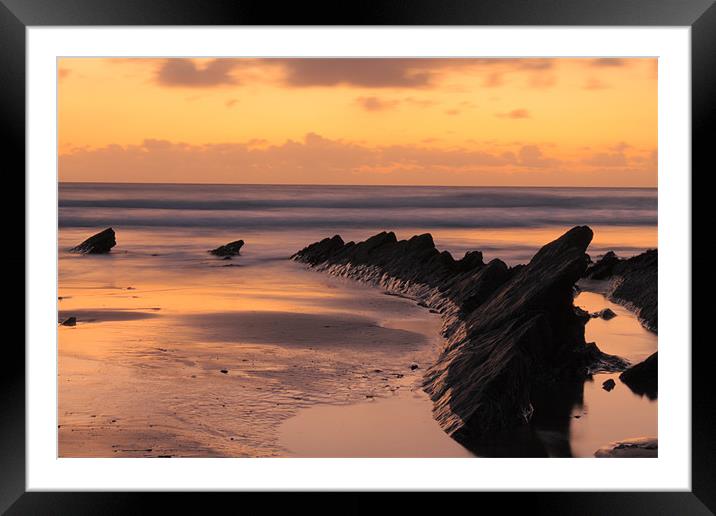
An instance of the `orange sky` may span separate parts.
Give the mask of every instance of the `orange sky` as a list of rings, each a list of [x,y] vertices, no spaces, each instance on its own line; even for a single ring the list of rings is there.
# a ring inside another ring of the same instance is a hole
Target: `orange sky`
[[[61,181],[230,183],[373,184],[595,186],[657,186],[657,70],[656,59],[122,59],[65,58],[58,61],[59,99],[59,172]]]

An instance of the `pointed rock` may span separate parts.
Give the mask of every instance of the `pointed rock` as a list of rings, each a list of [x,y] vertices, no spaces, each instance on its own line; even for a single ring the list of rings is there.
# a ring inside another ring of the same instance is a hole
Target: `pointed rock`
[[[220,257],[228,258],[239,255],[240,251],[244,244],[244,240],[237,240],[221,246],[209,251],[210,254]]]
[[[80,244],[70,249],[70,252],[85,254],[104,254],[109,253],[111,249],[116,245],[115,233],[113,229],[110,227],[92,236],[84,241]]]

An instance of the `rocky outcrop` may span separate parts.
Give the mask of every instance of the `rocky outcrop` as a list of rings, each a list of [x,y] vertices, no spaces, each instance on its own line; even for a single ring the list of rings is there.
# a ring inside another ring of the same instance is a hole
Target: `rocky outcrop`
[[[656,399],[658,395],[658,352],[655,352],[645,360],[630,367],[623,372],[620,376],[620,380],[624,383],[634,392],[641,395],[645,395],[651,399]]]
[[[658,440],[654,437],[642,437],[612,442],[596,451],[593,455],[598,458],[654,458],[658,457]]]
[[[80,244],[70,249],[70,252],[85,254],[104,254],[109,253],[111,249],[116,245],[115,231],[110,227],[92,236],[84,241]]]
[[[244,244],[244,240],[237,240],[221,246],[209,251],[210,254],[220,257],[231,257],[236,256],[240,254],[240,250]]]
[[[622,304],[635,311],[643,325],[654,332],[658,332],[658,250],[654,249],[628,259],[620,259],[612,252],[608,253],[586,271],[584,277],[588,279],[610,279],[607,295],[612,301]]]
[[[324,239],[296,253],[292,258],[322,271],[367,282],[418,300],[442,314],[446,345],[437,362],[427,370],[423,386],[434,402],[434,415],[445,431],[459,439],[478,439],[524,425],[538,409],[532,395],[536,386],[584,376],[591,372],[622,370],[628,365],[619,358],[600,352],[594,343],[587,344],[584,339],[584,323],[590,318],[573,307],[573,287],[588,265],[586,249],[592,238],[592,229],[582,226],[572,229],[540,250],[528,264],[510,268],[499,259],[484,263],[481,253],[471,252],[459,261],[436,249],[431,236],[426,234],[399,241],[392,232],[383,232],[359,243],[344,243],[340,236]]]
[[[584,277],[588,279],[600,280],[609,278],[612,274],[613,269],[616,264],[621,261],[613,251],[609,251],[596,262],[590,265],[585,272]]]

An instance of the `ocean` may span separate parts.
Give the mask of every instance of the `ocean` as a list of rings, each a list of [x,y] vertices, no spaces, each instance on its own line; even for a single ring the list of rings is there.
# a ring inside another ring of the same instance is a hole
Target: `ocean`
[[[382,230],[394,230],[399,237],[408,237],[416,233],[431,232],[439,246],[456,253],[478,248],[488,257],[498,257],[512,264],[526,260],[551,236],[557,236],[574,225],[589,225],[596,231],[591,253],[599,255],[610,249],[626,257],[657,245],[657,189],[429,187],[373,186],[119,184],[62,183],[59,187],[59,225],[61,230],[80,229],[89,231],[109,226],[116,229],[179,235],[190,237],[211,235],[244,238],[247,252],[255,244],[260,252],[272,254],[265,241],[250,242],[248,236],[270,235],[276,257],[285,256],[320,238],[340,234],[346,239],[361,239]]]

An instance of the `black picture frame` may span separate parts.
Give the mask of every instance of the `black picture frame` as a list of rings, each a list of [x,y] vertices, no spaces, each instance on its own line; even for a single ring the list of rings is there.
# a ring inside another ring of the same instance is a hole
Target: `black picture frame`
[[[700,231],[714,217],[700,216],[694,210],[698,195],[708,195],[708,188],[693,188],[697,178],[707,177],[716,131],[716,7],[713,0],[466,0],[367,2],[350,6],[344,3],[280,3],[237,0],[195,1],[191,0],[0,0],[0,96],[5,195],[22,198],[17,192],[24,192],[25,146],[25,30],[32,26],[143,25],[493,25],[604,26],[687,26],[691,28],[692,90],[692,171],[684,170],[692,176],[692,271],[699,271],[698,283],[692,289],[692,313],[692,488],[691,492],[529,493],[472,493],[469,500],[455,493],[446,496],[461,498],[449,503],[489,504],[505,512],[522,508],[534,513],[563,514],[716,514],[716,429],[714,425],[716,410],[711,379],[713,365],[712,339],[697,338],[714,303],[699,303],[695,294],[713,284],[713,268],[698,251],[711,239],[711,232]],[[3,422],[0,428],[0,510],[9,514],[132,514],[152,511],[149,497],[167,512],[174,506],[187,510],[187,494],[73,493],[25,492],[25,354],[19,338],[6,338],[0,375]],[[374,512],[386,507],[384,501],[376,502],[374,494],[352,493],[339,502],[333,495],[323,495],[320,502],[312,495],[302,495],[292,502],[292,510],[307,508],[341,514]],[[25,227],[10,221],[3,226],[7,246],[3,257],[12,293],[26,292],[16,271],[25,270]],[[230,503],[243,512],[267,506],[253,494],[237,493],[214,497],[211,502]],[[414,493],[398,502],[401,512],[427,509],[446,510],[445,502],[427,501],[423,493]],[[5,220],[16,221],[19,207],[5,203]],[[20,325],[15,314],[6,314],[7,328]],[[211,509],[202,501],[202,513]],[[689,345],[686,341],[667,345]]]

